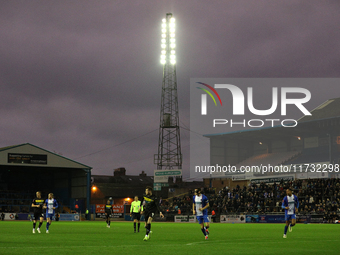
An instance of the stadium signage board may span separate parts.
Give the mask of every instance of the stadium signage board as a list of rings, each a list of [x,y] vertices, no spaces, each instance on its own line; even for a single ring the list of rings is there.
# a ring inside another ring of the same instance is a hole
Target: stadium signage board
[[[5,217],[4,216],[4,220],[15,220],[16,218],[16,213],[4,213]]]
[[[220,223],[245,223],[246,221],[246,216],[244,215],[220,215]]]
[[[161,183],[154,183],[153,187],[154,191],[160,191],[162,186],[161,187]]]
[[[187,222],[192,223],[196,223],[196,219],[195,215],[188,215],[190,216],[184,215],[177,215],[179,216],[175,216],[175,222],[178,223]],[[211,221],[211,216],[208,216],[210,221]]]
[[[42,164],[46,165],[47,163],[47,155],[39,154],[22,154],[12,153],[8,153],[8,163],[25,164]]]
[[[155,170],[154,175],[157,176],[181,176],[182,174],[182,170]]]
[[[105,213],[105,204],[96,204],[95,211],[97,213]]]
[[[285,223],[285,215],[259,215],[259,219],[258,222],[261,223]]]
[[[154,170],[154,183],[168,183],[168,177],[175,176],[181,176],[182,174],[182,170],[180,169],[176,169],[178,170]]]
[[[283,181],[289,181],[294,180],[294,176],[281,176],[283,177],[270,178],[254,179],[251,180],[251,182],[256,184],[265,183],[271,183]]]
[[[153,187],[155,191],[160,191],[162,187],[169,187],[169,183],[154,183],[154,186]]]
[[[248,180],[253,178],[254,177],[253,173],[245,173],[247,174],[233,175],[232,174],[232,179],[233,181],[242,180]]]
[[[60,214],[60,219],[58,220],[63,221],[79,221],[80,219],[80,218],[79,214]]]
[[[175,216],[175,222],[177,223],[184,222],[188,222],[188,216]]]
[[[246,215],[246,223],[258,223],[259,221],[259,215]]]

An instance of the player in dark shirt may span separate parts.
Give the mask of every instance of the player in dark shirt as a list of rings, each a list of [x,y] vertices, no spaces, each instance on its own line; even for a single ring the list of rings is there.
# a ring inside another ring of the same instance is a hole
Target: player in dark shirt
[[[107,227],[110,228],[110,216],[112,213],[112,208],[111,201],[109,200],[107,200],[107,204],[105,206],[105,215],[106,219]]]
[[[39,219],[40,221],[39,225],[37,229],[38,233],[41,233],[40,228],[42,226],[44,217],[43,211],[44,199],[41,198],[41,193],[42,192],[38,191],[36,193],[36,198],[33,199],[31,207],[32,207],[34,211],[33,222],[33,233],[35,233],[36,223]]]
[[[154,195],[152,193],[152,189],[149,185],[146,189],[145,193],[146,193],[143,197],[142,203],[144,216],[145,217],[145,221],[146,227],[145,225],[146,230],[146,234],[143,240],[145,241],[149,240],[150,236],[149,234],[152,234],[151,227],[151,223],[155,214],[160,211],[160,217],[164,217],[163,213],[161,211],[159,206],[159,202],[158,198]]]

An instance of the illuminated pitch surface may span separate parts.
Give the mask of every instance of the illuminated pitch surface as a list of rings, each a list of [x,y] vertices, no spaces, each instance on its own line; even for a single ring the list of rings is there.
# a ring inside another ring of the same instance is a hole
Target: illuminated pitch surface
[[[211,224],[209,240],[205,241],[199,225],[191,223],[152,223],[152,229],[153,233],[149,241],[143,241],[145,230],[141,222],[141,233],[133,233],[133,222],[111,222],[111,229],[107,228],[105,222],[52,222],[49,235],[45,233],[46,222],[44,222],[41,233],[32,234],[32,222],[20,221],[0,221],[0,254],[90,254],[132,254],[140,248],[141,253],[156,254],[286,254],[339,254],[340,244],[340,224],[297,224],[291,233],[287,232],[287,238],[283,239],[284,224],[225,224],[215,223]]]

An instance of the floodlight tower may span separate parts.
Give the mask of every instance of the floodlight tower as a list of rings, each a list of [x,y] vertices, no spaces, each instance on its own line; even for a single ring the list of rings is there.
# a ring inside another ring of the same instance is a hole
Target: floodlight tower
[[[175,19],[170,12],[165,15],[167,16],[162,21],[161,57],[160,61],[163,66],[163,75],[162,88],[161,103],[160,120],[159,133],[158,154],[155,154],[154,161],[158,170],[167,169],[182,169],[182,159],[180,138],[179,117],[178,104],[177,89],[176,66],[176,54],[175,50],[176,46],[175,31]]]

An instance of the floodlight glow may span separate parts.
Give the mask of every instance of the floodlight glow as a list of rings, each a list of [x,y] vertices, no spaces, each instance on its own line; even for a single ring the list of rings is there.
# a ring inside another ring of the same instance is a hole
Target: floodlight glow
[[[176,64],[176,57],[174,48],[176,47],[175,32],[175,18],[171,17],[171,18],[162,19],[162,26],[161,33],[162,31],[161,38],[161,52],[160,61],[162,65],[163,65],[171,63],[172,65]]]

